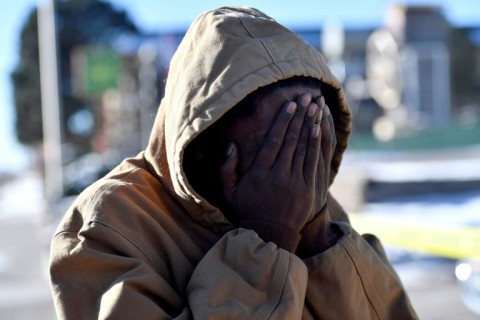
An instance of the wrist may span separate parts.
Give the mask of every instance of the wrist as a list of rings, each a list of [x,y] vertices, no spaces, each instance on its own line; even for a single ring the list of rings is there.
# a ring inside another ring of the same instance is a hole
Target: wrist
[[[304,226],[300,233],[302,238],[296,253],[300,258],[307,258],[324,251],[336,244],[337,241],[341,238],[342,234],[338,226],[332,223],[328,212],[328,208],[325,206],[320,213],[318,213],[314,220]]]
[[[271,242],[275,243],[278,247],[286,250],[294,254],[301,239],[301,235],[293,229],[289,227],[284,225],[265,221],[261,220],[249,219],[240,221],[239,227],[252,230],[256,232],[261,239],[266,242]]]

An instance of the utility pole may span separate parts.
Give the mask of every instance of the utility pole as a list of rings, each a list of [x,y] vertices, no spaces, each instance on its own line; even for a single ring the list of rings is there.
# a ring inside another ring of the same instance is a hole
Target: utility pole
[[[61,148],[62,140],[60,116],[60,105],[58,75],[56,32],[54,7],[54,0],[38,0],[37,5],[40,66],[41,93],[42,109],[43,133],[43,144],[44,148],[43,153],[45,181],[45,194],[47,201],[51,204],[61,199],[63,195],[63,184],[62,153]]]

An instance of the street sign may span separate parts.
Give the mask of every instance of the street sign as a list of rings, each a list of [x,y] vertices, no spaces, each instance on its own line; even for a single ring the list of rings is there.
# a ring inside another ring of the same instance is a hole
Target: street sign
[[[121,57],[113,50],[106,47],[83,47],[75,50],[72,56],[72,81],[75,95],[92,98],[97,97],[107,90],[118,88],[119,80],[121,73]]]

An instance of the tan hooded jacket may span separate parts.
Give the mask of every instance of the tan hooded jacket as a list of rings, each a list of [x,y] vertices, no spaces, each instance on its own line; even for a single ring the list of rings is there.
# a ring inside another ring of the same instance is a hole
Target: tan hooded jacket
[[[135,158],[127,159],[104,178],[93,184],[78,197],[59,225],[51,244],[51,283],[57,314],[60,319],[292,319],[406,319],[416,318],[400,282],[387,260],[379,243],[373,236],[361,237],[350,227],[346,214],[331,197],[327,207],[343,233],[338,243],[326,251],[304,260],[272,243],[266,243],[252,230],[234,228],[221,212],[203,198],[190,186],[182,166],[185,148],[194,138],[251,92],[262,86],[294,76],[314,77],[328,85],[324,94],[334,117],[338,143],[332,163],[333,177],[338,170],[342,155],[347,145],[351,119],[340,85],[328,69],[320,53],[263,13],[250,8],[222,8],[204,13],[194,21],[172,60],[164,98],[161,104],[147,149]]]

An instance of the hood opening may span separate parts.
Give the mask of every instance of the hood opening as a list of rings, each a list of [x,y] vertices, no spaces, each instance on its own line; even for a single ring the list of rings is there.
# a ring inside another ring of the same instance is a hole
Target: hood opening
[[[275,90],[291,86],[297,86],[301,85],[313,89],[320,89],[327,103],[331,109],[335,124],[342,115],[338,110],[338,104],[336,96],[336,92],[333,88],[317,79],[309,77],[296,76],[291,78],[275,82],[260,88],[250,94],[238,103],[222,117],[203,131],[188,144],[185,150],[183,161],[183,168],[188,182],[195,192],[208,201],[209,203],[218,208],[224,213],[229,221],[235,223],[223,196],[223,191],[220,181],[219,168],[224,162],[226,158],[226,151],[230,142],[226,133],[236,118],[240,118],[253,116],[256,110],[255,101],[271,93]],[[332,182],[335,175],[338,170],[337,164],[332,164]]]

